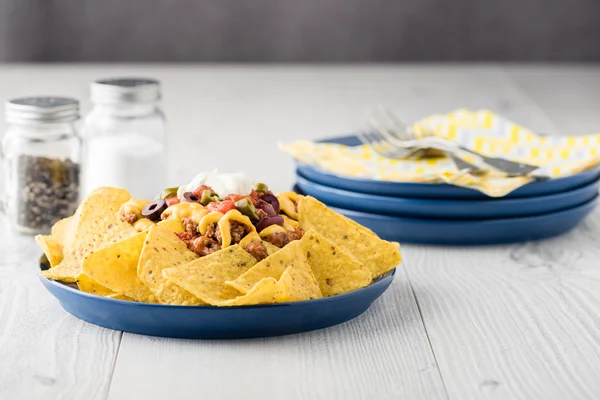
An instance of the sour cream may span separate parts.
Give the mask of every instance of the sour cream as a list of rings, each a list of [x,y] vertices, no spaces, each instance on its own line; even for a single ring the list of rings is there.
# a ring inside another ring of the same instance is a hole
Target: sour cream
[[[253,188],[253,183],[243,172],[233,173],[222,173],[217,170],[209,172],[202,172],[195,176],[189,183],[178,188],[177,196],[182,200],[184,192],[192,192],[199,187],[203,185],[210,186],[216,194],[223,198],[229,194],[239,194],[246,195],[250,194]]]

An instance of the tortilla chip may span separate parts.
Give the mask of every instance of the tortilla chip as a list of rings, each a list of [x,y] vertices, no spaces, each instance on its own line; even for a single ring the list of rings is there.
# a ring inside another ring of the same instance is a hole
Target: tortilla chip
[[[238,277],[234,280],[227,280],[226,284],[244,294],[249,292],[260,280],[266,277],[271,277],[278,281],[290,263],[295,259],[300,257],[306,259],[305,252],[300,241],[293,241],[282,249],[276,252],[260,262]]]
[[[78,277],[81,273],[81,269],[79,265],[71,260],[67,260],[63,259],[61,263],[54,267],[47,270],[40,272],[46,278],[65,282],[66,283],[71,283],[76,282]]]
[[[398,243],[382,240],[369,230],[344,216],[328,208],[313,197],[307,196],[301,200],[298,207],[300,227],[305,230],[314,229],[355,257],[370,270],[374,278],[379,276],[395,268],[402,261]]]
[[[371,230],[367,227],[362,225],[351,219],[344,216],[347,219],[348,223],[352,224],[353,226],[362,231],[370,233],[373,235],[377,236],[375,232]]]
[[[277,281],[273,278],[268,278],[268,277],[259,281],[247,294],[228,300],[224,300],[216,303],[217,306],[239,306],[248,305],[267,304],[271,304],[275,302],[277,290]]]
[[[147,236],[142,249],[137,268],[137,274],[140,279],[156,296],[160,303],[182,305],[200,305],[205,304],[199,298],[164,278],[162,272],[164,269],[178,267],[198,258],[198,256],[187,248],[186,244],[182,241],[169,229],[163,226],[157,224],[147,231]]]
[[[100,284],[92,278],[81,272],[77,279],[77,283],[80,290],[84,292],[94,294],[100,296],[108,296],[116,294],[116,293]]]
[[[117,293],[123,294],[137,301],[141,302],[156,303],[156,297],[144,283],[138,278],[137,269],[139,259],[147,234],[147,230],[136,235],[114,244],[95,251],[89,254],[83,259],[82,266],[83,272],[104,286]]]
[[[275,253],[281,249],[267,241],[262,241],[262,242],[265,246],[267,249],[267,253],[269,256],[274,254]]]
[[[157,225],[162,226],[170,230],[174,233],[180,233],[185,231],[183,224],[179,219],[172,218],[170,219],[163,220],[157,223]]]
[[[196,296],[211,305],[218,305],[223,302],[241,296],[239,291],[225,284],[226,281],[232,281],[247,271],[256,264],[256,260],[238,245],[234,245],[203,257],[199,258],[185,265],[175,268],[170,268],[163,270],[163,276]]]
[[[323,296],[327,297],[352,291],[366,286],[370,284],[372,280],[371,272],[353,256],[347,253],[316,231],[311,229],[303,237],[300,241],[303,247],[306,251],[306,255],[311,268],[316,278]]]
[[[155,224],[154,222],[146,218],[140,218],[132,224],[132,226],[137,232],[141,232],[148,229]]]
[[[130,301],[135,301],[135,300],[122,294],[116,293],[106,296],[106,297],[115,299],[119,300]]]
[[[58,265],[63,259],[63,246],[51,236],[43,235],[36,235],[35,239],[39,246],[41,247],[49,262],[51,267]]]
[[[277,288],[275,298],[276,303],[301,301],[319,298],[323,297],[317,281],[303,251],[300,256],[291,262],[281,276],[277,283]]]
[[[72,226],[73,216],[58,220],[53,226],[51,230],[51,235],[55,241],[59,243],[63,246],[65,246],[67,237]]]
[[[78,208],[74,216],[71,227],[68,232],[63,249],[64,259],[59,265],[41,273],[48,278],[68,282],[75,282],[81,271],[81,262],[86,255],[98,249],[117,242],[137,234],[136,230],[128,223],[121,221],[117,213],[120,206],[131,197],[127,191],[114,188],[100,188],[93,191]]]

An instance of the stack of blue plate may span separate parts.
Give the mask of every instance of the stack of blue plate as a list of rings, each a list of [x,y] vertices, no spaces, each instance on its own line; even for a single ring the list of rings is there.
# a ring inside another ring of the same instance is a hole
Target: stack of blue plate
[[[568,177],[531,183],[516,190],[505,197],[496,199],[474,190],[443,184],[386,182],[335,175],[319,168],[299,163],[296,172],[297,176],[296,191],[315,197],[341,213],[370,228],[384,239],[408,243],[459,245],[492,244],[508,243],[547,238],[561,234],[573,228],[593,210],[597,202],[600,174],[600,167]],[[344,136],[324,141],[351,146],[359,145],[360,141],[354,136]]]

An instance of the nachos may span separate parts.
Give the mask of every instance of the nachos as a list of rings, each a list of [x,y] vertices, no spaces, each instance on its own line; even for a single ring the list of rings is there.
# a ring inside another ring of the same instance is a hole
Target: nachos
[[[51,235],[35,237],[50,263],[50,268],[41,273],[48,278],[65,282],[77,282],[80,290],[102,296],[131,301],[178,305],[235,306],[299,301],[343,294],[369,285],[373,280],[395,268],[402,261],[398,243],[382,240],[370,230],[328,208],[317,199],[292,192],[273,193],[265,183],[252,184],[243,174],[218,174],[214,172],[200,174],[187,185],[163,190],[154,200],[134,199],[126,190],[114,188],[99,188],[83,201],[73,216],[56,223]]]

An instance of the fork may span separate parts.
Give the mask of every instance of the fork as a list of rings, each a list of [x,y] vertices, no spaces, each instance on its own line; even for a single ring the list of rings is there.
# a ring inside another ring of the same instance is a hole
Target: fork
[[[539,167],[502,158],[485,156],[447,139],[434,136],[432,133],[426,133],[427,137],[417,138],[404,123],[397,118],[393,113],[388,110],[380,108],[379,110],[381,114],[379,118],[373,113],[371,117],[371,123],[375,129],[375,132],[371,132],[371,140],[376,140],[379,142],[385,142],[394,147],[406,149],[418,149],[429,148],[438,149],[454,156],[460,158],[463,162],[473,165],[464,160],[465,155],[469,154],[476,157],[479,161],[495,169],[505,173],[509,176],[525,176],[540,168]],[[382,127],[382,117],[387,120]]]
[[[430,148],[408,148],[396,147],[390,144],[384,137],[373,132],[359,132],[358,135],[359,139],[365,144],[370,145],[373,150],[380,155],[387,158],[393,158],[404,159],[412,156],[417,157],[425,156]],[[446,153],[452,160],[459,171],[477,175],[488,171],[464,160],[451,153]]]

